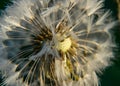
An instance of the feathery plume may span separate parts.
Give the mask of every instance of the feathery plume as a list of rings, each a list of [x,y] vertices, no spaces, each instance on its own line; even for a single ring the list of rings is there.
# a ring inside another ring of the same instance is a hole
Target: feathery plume
[[[113,57],[112,48],[114,45],[111,38],[111,34],[109,30],[113,28],[114,24],[109,16],[110,16],[110,12],[103,9],[103,5],[104,0],[14,0],[12,6],[8,7],[5,11],[4,15],[0,18],[0,68],[6,79],[2,85],[6,84],[9,86],[98,86],[99,84],[98,78],[96,73],[101,73],[102,69],[103,69],[111,64],[110,59]]]

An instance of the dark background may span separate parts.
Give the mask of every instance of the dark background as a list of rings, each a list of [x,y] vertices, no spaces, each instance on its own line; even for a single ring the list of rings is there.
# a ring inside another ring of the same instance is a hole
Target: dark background
[[[113,37],[117,45],[117,48],[114,49],[115,55],[115,60],[113,60],[114,64],[112,66],[108,67],[103,71],[103,75],[99,75],[100,79],[101,86],[120,86],[120,28],[119,28],[120,26],[115,26],[117,27],[113,29],[115,30],[110,31],[114,34]],[[117,5],[115,1],[116,0],[105,0],[105,9],[110,9],[112,11],[112,15],[116,21],[118,19],[117,16],[118,12],[117,9]],[[2,15],[2,12],[7,6],[13,4],[9,1],[11,0],[0,0],[0,15]],[[0,75],[0,83],[3,81],[1,77],[3,75]]]

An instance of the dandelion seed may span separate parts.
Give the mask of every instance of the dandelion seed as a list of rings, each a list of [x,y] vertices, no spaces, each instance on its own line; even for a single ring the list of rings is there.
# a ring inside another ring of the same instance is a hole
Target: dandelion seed
[[[114,25],[114,24],[109,17],[109,12],[104,13],[102,8],[104,0],[20,0],[16,0],[13,2],[13,6],[8,7],[5,12],[4,16],[0,19],[0,40],[1,38],[0,45],[0,55],[1,65],[0,69],[1,69],[6,79],[3,84],[5,83],[9,86],[98,86],[99,82],[96,73],[101,73],[102,69],[110,65],[110,59],[113,57],[112,48],[114,45],[112,42],[111,35],[109,31]]]

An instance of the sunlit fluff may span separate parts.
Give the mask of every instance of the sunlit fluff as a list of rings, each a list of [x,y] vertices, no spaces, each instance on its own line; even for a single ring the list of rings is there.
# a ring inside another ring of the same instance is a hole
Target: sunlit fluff
[[[98,79],[96,73],[101,73],[101,70],[110,65],[110,58],[113,58],[112,47],[114,46],[111,39],[111,35],[109,31],[114,25],[109,17],[111,15],[102,8],[104,0],[17,0],[13,2],[13,5],[7,8],[3,16],[0,20],[0,41],[1,45],[0,50],[0,68],[7,79],[1,84],[6,84],[9,86],[99,86]]]

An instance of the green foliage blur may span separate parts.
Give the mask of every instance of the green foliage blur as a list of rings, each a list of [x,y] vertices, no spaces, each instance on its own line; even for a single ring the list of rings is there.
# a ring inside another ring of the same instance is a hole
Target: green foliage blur
[[[10,4],[10,0],[0,0],[0,9],[5,9],[8,4]]]
[[[8,6],[10,5],[12,0],[0,0],[0,17],[2,15],[2,11]]]
[[[113,36],[113,40],[116,42],[117,46],[114,50],[115,56],[114,60],[113,61],[113,65],[105,69],[106,70],[102,73],[104,74],[100,76],[101,86],[120,86],[120,21],[119,23],[116,27],[112,29]],[[105,5],[106,9],[110,9],[112,12],[112,16],[116,19],[114,20],[118,20],[117,14],[118,15],[117,7],[118,9],[117,4],[115,1],[116,0],[105,0]]]

